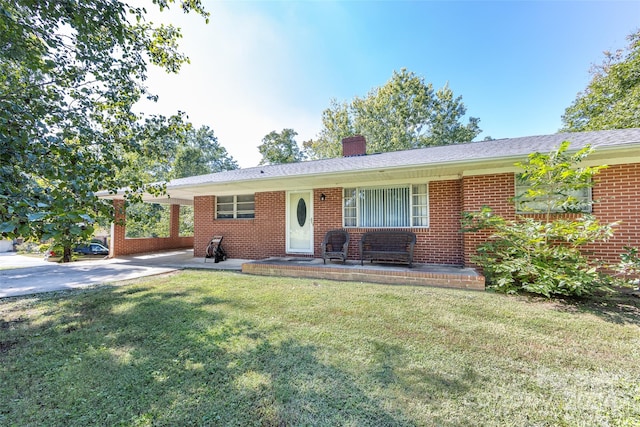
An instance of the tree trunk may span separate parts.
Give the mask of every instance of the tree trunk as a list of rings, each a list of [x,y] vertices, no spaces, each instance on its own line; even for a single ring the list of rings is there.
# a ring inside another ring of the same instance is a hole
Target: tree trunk
[[[70,262],[71,262],[71,257],[72,253],[71,251],[71,247],[65,246],[63,252],[63,256],[61,262],[65,263]]]

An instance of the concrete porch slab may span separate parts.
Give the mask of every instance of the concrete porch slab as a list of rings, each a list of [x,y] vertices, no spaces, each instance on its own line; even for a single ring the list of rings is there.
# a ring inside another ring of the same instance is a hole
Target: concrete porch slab
[[[392,284],[446,287],[464,289],[485,290],[485,278],[473,269],[447,265],[416,264],[411,268],[405,265],[381,264],[366,262],[361,266],[359,261],[348,261],[344,264],[337,262],[328,262],[324,264],[322,259],[298,257],[276,257],[266,259],[246,262],[242,264],[242,273],[271,276],[302,277],[309,278]]]

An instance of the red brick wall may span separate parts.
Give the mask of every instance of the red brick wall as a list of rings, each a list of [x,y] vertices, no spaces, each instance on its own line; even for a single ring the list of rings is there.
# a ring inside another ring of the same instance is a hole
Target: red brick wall
[[[477,245],[487,238],[488,232],[460,234],[460,215],[462,211],[477,211],[484,205],[491,206],[496,213],[511,219],[515,218],[515,210],[510,200],[516,192],[513,173],[502,174],[471,176],[456,180],[434,181],[429,183],[429,200],[430,224],[428,228],[411,229],[418,237],[415,256],[417,262],[460,265],[472,265],[471,258],[476,251]],[[114,250],[112,256],[180,247],[193,246],[195,256],[202,256],[209,241],[214,235],[224,235],[223,246],[231,258],[261,259],[266,257],[286,255],[286,191],[255,193],[256,214],[254,219],[215,220],[215,196],[203,196],[194,198],[194,237],[159,239],[124,239],[124,228],[118,224],[114,226]],[[617,262],[624,245],[640,247],[640,164],[613,166],[601,172],[596,180],[593,191],[593,199],[599,202],[594,205],[593,213],[603,222],[622,221],[616,228],[615,237],[608,242],[589,248],[594,254],[611,262]],[[316,257],[320,256],[320,245],[326,232],[331,229],[342,228],[342,188],[322,188],[314,190],[314,249]],[[359,260],[358,243],[361,235],[369,229],[348,228],[351,238],[349,259]],[[323,193],[326,200],[320,200]]]
[[[274,256],[284,256],[286,252],[285,231],[285,192],[266,192],[255,194],[255,219],[215,219],[215,196],[194,197],[194,221],[195,225],[194,236],[194,256],[204,256],[206,248],[211,238],[215,235],[223,235],[222,245],[229,258],[258,259]]]
[[[180,220],[179,222],[180,214],[180,205],[170,205],[170,237],[178,237],[180,233]]]
[[[204,257],[205,251],[209,241],[215,235],[213,225],[213,219],[215,212],[215,196],[201,196],[199,197],[194,197],[194,256],[200,257]]]
[[[172,249],[185,248],[192,248],[195,240],[192,236],[179,237],[179,205],[171,205],[170,226],[170,236],[165,238],[126,238],[126,215],[123,208],[124,204],[124,200],[114,200],[115,216],[111,241],[110,254],[111,257],[141,253],[153,252]]]
[[[515,218],[515,210],[509,200],[515,196],[515,180],[513,172],[508,174],[488,175],[482,175],[463,177],[462,182],[462,212],[471,212],[478,211],[484,206],[488,206],[492,208],[495,213],[509,219]],[[489,233],[485,231],[471,233],[464,233],[463,238],[464,266],[474,266],[470,259],[475,255],[477,246],[486,240]]]
[[[342,188],[323,188],[314,190],[314,253],[319,257],[321,253],[321,244],[327,231],[335,229],[339,229],[343,228],[342,221]],[[351,234],[350,248],[353,248],[354,237]],[[320,200],[323,193],[325,196],[325,201]]]
[[[124,255],[128,255],[161,251],[173,249],[187,249],[193,247],[193,237],[189,236],[188,237],[168,238],[128,238],[119,245],[114,245],[116,249],[110,253],[110,256],[115,257]]]
[[[619,254],[624,251],[624,246],[640,247],[640,164],[615,165],[603,170],[597,175],[592,193],[593,200],[597,202],[593,207],[593,214],[603,223],[619,222],[615,229],[613,238],[607,242],[594,245],[590,247],[596,257],[600,258],[612,263],[616,263],[620,260]]]
[[[612,223],[618,221],[613,238],[606,242],[591,245],[584,250],[610,263],[617,263],[624,246],[640,247],[640,164],[613,165],[599,173],[595,180],[592,194],[594,202],[593,213],[601,223]],[[477,211],[484,205],[492,207],[496,213],[510,219],[515,218],[515,208],[509,201],[515,194],[514,174],[505,174],[475,176],[463,178],[463,211]],[[464,255],[465,265],[472,265],[470,259],[475,254],[478,244],[486,239],[488,232],[478,233],[464,233]]]
[[[366,140],[364,136],[360,135],[356,135],[351,137],[345,138],[342,140],[343,156],[345,157],[365,155],[366,153]]]

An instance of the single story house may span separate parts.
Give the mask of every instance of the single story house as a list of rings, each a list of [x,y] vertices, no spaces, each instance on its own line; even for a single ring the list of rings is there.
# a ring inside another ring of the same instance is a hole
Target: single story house
[[[516,193],[518,168],[513,164],[526,160],[528,154],[534,152],[549,153],[566,140],[571,142],[570,151],[576,151],[589,143],[595,150],[585,161],[586,165],[609,165],[597,176],[592,190],[583,195],[597,201],[591,212],[603,222],[621,221],[613,239],[592,249],[602,258],[616,262],[625,245],[640,246],[640,129],[626,129],[512,138],[376,154],[366,154],[366,141],[360,135],[343,140],[343,157],[289,164],[261,166],[173,180],[167,184],[167,197],[161,200],[148,196],[147,201],[172,204],[172,235],[164,239],[126,239],[124,226],[114,225],[112,232],[111,256],[181,247],[193,247],[195,257],[202,257],[212,236],[224,235],[224,249],[231,258],[258,259],[287,256],[320,257],[321,243],[326,231],[344,227],[351,235],[348,259],[359,260],[357,243],[364,232],[379,229],[399,229],[412,231],[417,235],[414,262],[469,266],[478,244],[486,237],[486,233],[461,233],[461,212],[478,210],[486,204],[505,217],[515,217],[517,212],[510,200]],[[194,205],[194,236],[179,238],[177,230],[179,205]],[[109,195],[117,206],[123,206],[122,195]]]

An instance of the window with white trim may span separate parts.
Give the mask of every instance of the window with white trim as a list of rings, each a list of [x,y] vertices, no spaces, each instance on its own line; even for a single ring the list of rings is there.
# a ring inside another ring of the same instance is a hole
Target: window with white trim
[[[410,227],[428,227],[428,184],[423,184],[412,185],[358,188],[343,188],[343,221],[345,227],[391,228]]]
[[[515,191],[516,195],[515,200],[517,213],[546,213],[548,202],[551,201],[552,206],[551,213],[576,213],[581,212],[590,213],[592,210],[592,193],[590,187],[583,188],[578,190],[571,191],[566,194],[550,195],[540,196],[527,198],[523,196],[529,188],[528,182],[519,174],[515,175]],[[560,201],[566,201],[562,205]]]
[[[255,218],[255,197],[254,193],[249,195],[220,196],[216,197],[216,219],[251,219]]]

